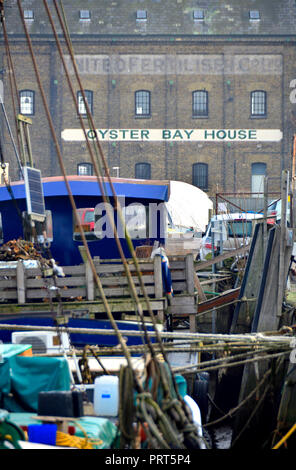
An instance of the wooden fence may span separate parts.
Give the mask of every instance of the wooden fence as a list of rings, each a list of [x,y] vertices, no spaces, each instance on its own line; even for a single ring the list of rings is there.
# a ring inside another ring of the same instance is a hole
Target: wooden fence
[[[73,266],[63,266],[65,277],[50,276],[46,277],[40,268],[25,268],[20,260],[15,268],[0,269],[0,314],[6,314],[46,312],[56,308],[61,300],[65,308],[70,313],[76,310],[84,311],[88,314],[104,313],[104,306],[94,279],[92,271],[87,260],[84,264]],[[168,300],[163,288],[161,257],[156,255],[153,259],[139,259],[141,273],[152,310],[163,323],[166,313],[196,313],[196,306],[197,300],[194,292],[193,275],[194,264],[193,256],[189,254],[185,257],[180,257],[170,260],[170,268],[174,293],[173,299],[169,302],[170,306],[168,310]],[[94,263],[112,312],[124,313],[126,315],[135,313],[136,307],[131,295],[127,277],[123,266],[120,260],[103,260],[95,258]],[[135,268],[132,260],[128,260],[128,265],[145,315],[147,307]]]

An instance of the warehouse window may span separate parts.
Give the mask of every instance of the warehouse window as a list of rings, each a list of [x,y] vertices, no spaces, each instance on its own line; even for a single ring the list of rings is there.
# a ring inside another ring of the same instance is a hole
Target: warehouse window
[[[20,100],[20,113],[24,115],[34,115],[35,111],[35,92],[31,90],[23,90],[19,92]]]
[[[250,10],[249,13],[249,19],[252,21],[259,21],[260,19],[260,12],[257,10]]]
[[[77,94],[78,109],[78,113],[82,115],[87,115],[87,111],[83,95],[81,91],[78,91]],[[85,97],[91,114],[93,113],[93,92],[89,90],[84,90]]]
[[[136,116],[149,117],[151,112],[150,95],[151,97],[150,91],[143,90],[139,90],[135,92],[135,114]]]
[[[91,17],[90,11],[88,10],[80,10],[79,15],[79,19],[82,21],[90,21]]]
[[[143,162],[141,163],[137,163],[135,166],[135,178],[140,179],[151,179],[151,166],[149,163],[145,163]]]
[[[193,185],[198,187],[203,190],[207,190],[208,188],[208,165],[204,163],[194,163],[192,167],[192,183]]]
[[[256,90],[251,92],[251,116],[254,117],[266,117],[267,113],[267,95],[265,91],[260,90]]]
[[[77,175],[84,176],[89,176],[93,175],[93,165],[90,163],[79,163],[77,166]]]
[[[136,19],[142,21],[146,21],[147,19],[147,11],[145,10],[137,10],[136,15]]]
[[[192,93],[192,116],[195,117],[208,117],[208,92],[204,90],[197,90]]]
[[[253,163],[251,167],[251,190],[253,194],[253,197],[263,197],[264,189],[264,179],[266,175],[266,164],[261,162],[256,162],[258,163]],[[255,194],[257,193],[262,193],[260,194]]]
[[[24,10],[23,15],[24,13],[24,19],[27,20],[32,20],[30,21],[34,20],[34,11],[32,10]]]
[[[193,13],[193,17],[195,21],[203,21],[204,19],[204,11],[200,9],[196,10],[194,10]]]

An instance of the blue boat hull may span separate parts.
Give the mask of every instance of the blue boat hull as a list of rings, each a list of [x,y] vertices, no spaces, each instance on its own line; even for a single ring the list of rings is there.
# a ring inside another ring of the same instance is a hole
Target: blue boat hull
[[[70,333],[70,338],[72,345],[78,348],[82,348],[86,345],[96,345],[100,346],[111,347],[118,345],[118,340],[115,334],[109,335],[99,334],[88,334]],[[6,319],[2,317],[0,324],[23,325],[29,326],[54,327],[54,320],[48,317],[18,317]],[[60,326],[65,326],[72,328],[103,329],[106,330],[112,330],[110,321],[106,320],[84,319],[69,319],[69,322],[65,325],[61,324]],[[118,330],[133,331],[139,331],[138,323],[126,321],[117,321]],[[17,330],[0,330],[0,340],[4,343],[11,343],[12,332]],[[127,346],[144,344],[140,336],[129,336],[128,334],[124,336],[127,340]],[[154,331],[152,324],[146,326],[148,331]],[[151,342],[155,342],[155,338],[151,338]]]

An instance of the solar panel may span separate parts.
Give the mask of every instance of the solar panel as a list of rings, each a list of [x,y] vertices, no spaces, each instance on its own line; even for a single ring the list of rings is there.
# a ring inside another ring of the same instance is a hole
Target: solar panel
[[[24,174],[25,188],[26,192],[27,210],[31,217],[35,220],[43,221],[45,217],[45,208],[43,190],[41,179],[41,174],[40,170],[25,166],[24,168],[23,166]]]

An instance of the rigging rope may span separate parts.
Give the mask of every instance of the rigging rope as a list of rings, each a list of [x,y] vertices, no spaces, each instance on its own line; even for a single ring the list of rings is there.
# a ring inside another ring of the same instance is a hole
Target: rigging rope
[[[118,199],[109,173],[109,169],[102,150],[97,134],[96,135],[96,141],[103,164],[112,192],[121,222],[125,229],[125,235],[133,260],[139,280],[140,286],[142,290],[146,303],[156,334],[157,340],[162,350],[162,354],[166,358],[165,352],[163,346],[157,327],[155,317],[152,311],[150,303],[142,277],[134,248],[127,231]],[[115,238],[130,286],[131,292],[136,304],[141,319],[146,341],[152,356],[155,357],[154,349],[151,343],[145,323],[143,314],[142,305],[140,304],[130,271],[125,258],[112,217],[110,221],[113,227]],[[54,0],[54,4],[64,35],[72,63],[76,78],[79,84],[81,93],[83,97],[88,117],[92,125],[92,129],[96,129],[93,120],[79,75],[70,40],[67,33],[67,29],[65,26],[60,14],[56,0]],[[59,48],[58,40],[50,13],[47,5],[46,0],[43,0],[46,9],[55,35],[58,47]],[[97,176],[98,182],[101,188],[99,175],[96,163],[91,152],[91,156]],[[161,373],[161,379],[167,394],[169,394],[169,391],[166,385],[164,378]],[[88,140],[83,122],[82,125],[87,143]],[[178,393],[176,383],[174,383],[176,392]],[[68,75],[67,69],[65,68],[66,75]]]
[[[18,146],[20,152],[20,143],[18,130],[17,123],[17,115],[14,94],[15,92],[18,108],[19,106],[19,95],[16,81],[16,77],[11,55],[8,38],[6,27],[4,11],[1,11],[0,16],[0,20],[2,24],[6,52],[7,56],[9,71],[8,76],[9,74],[9,79],[11,95],[12,102],[14,113],[14,117]],[[2,6],[3,8],[3,3]]]
[[[21,18],[28,44],[33,65],[46,114],[56,149],[60,167],[63,175],[72,208],[75,216],[75,220],[80,232],[81,237],[91,269],[105,307],[107,315],[120,344],[123,349],[128,365],[133,374],[135,387],[139,393],[144,393],[142,384],[133,370],[130,354],[112,314],[108,301],[106,297],[92,258],[89,249],[81,224],[74,199],[66,173],[60,148],[50,113],[42,84],[31,41],[24,18],[20,0],[17,1]],[[185,409],[186,413],[184,432],[184,436],[190,426],[193,426],[191,413],[179,396],[179,400],[172,400],[171,408],[163,414],[159,407],[146,392],[144,401],[140,403],[143,414],[139,414],[139,420],[143,419],[150,405],[157,411],[156,416],[163,432],[173,426],[175,421],[171,422],[167,416],[172,414],[175,410],[178,414],[178,419],[182,420]],[[160,346],[161,341],[157,331],[155,319],[153,315],[144,284],[142,280],[135,254],[132,246],[130,246],[137,271],[150,314],[155,326],[155,330]],[[199,444],[196,430],[194,426],[194,431],[190,430],[190,435],[188,440],[188,445],[199,449]],[[157,363],[166,399],[170,397],[170,393],[167,382],[161,368]],[[173,445],[175,441],[178,449],[180,447],[180,436],[177,436],[172,429]],[[152,355],[154,356],[154,352],[149,340],[144,321],[143,326]],[[125,267],[128,278],[130,280],[130,271],[123,255],[122,260]],[[141,304],[138,310],[142,319],[143,315]],[[155,424],[150,422],[150,425],[154,430]],[[58,13],[57,2],[53,0]],[[161,438],[161,440],[167,449],[167,444]],[[128,235],[126,230],[127,240],[130,241]],[[106,162],[102,154],[104,165]],[[110,178],[107,166],[107,175]],[[137,295],[135,291],[135,299],[137,299]],[[87,104],[85,97],[84,98],[85,104]],[[177,388],[174,383],[177,394]],[[133,288],[132,282],[130,287]],[[170,448],[171,441],[168,445]],[[174,381],[173,373],[172,380]]]
[[[132,244],[123,219],[122,213],[119,201],[109,174],[109,170],[102,150],[98,139],[96,138],[98,149],[112,192],[117,210],[121,220],[122,225],[125,229],[125,235],[136,269],[136,270],[148,309],[151,318],[155,329],[157,333],[156,323],[145,288]],[[125,271],[132,297],[134,300],[141,319],[146,341],[152,355],[155,355],[153,350],[144,320],[142,305],[139,301],[136,289],[125,257],[122,248],[112,214],[110,215],[108,203],[106,206],[106,211],[112,227],[115,239]],[[82,94],[89,121],[92,129],[96,129],[79,75],[76,64],[70,39],[67,33],[68,29],[65,25],[58,8],[57,2],[54,2],[56,10],[72,62],[73,69],[77,80],[79,84],[81,94]],[[105,194],[102,184],[101,176],[97,164],[101,167],[99,159],[95,160],[91,148],[82,117],[80,116],[80,120],[92,161],[100,188],[103,200],[106,204],[108,200]],[[58,38],[46,0],[43,0],[54,34],[67,79],[75,105],[77,105],[75,95],[64,59]]]
[[[125,229],[125,236],[129,247],[139,280],[140,285],[145,299],[148,311],[153,324],[155,333],[163,355],[170,369],[169,363],[166,358],[166,354],[157,327],[155,317],[152,311],[148,295],[143,281],[135,251],[127,230],[122,214],[121,208],[110,176],[109,170],[96,132],[96,141],[103,164],[112,192],[121,222]],[[131,292],[136,304],[141,319],[146,340],[150,351],[153,358],[155,358],[155,353],[151,342],[148,333],[145,323],[143,313],[142,306],[139,301],[136,289],[128,266],[122,249],[112,217],[110,221],[113,227],[115,238],[130,286]],[[72,63],[76,78],[79,84],[81,93],[83,97],[88,117],[92,125],[92,129],[96,129],[93,120],[78,72],[70,41],[65,27],[60,14],[56,0],[54,0],[54,4],[64,35]],[[181,397],[172,372],[170,368],[171,375],[174,385],[175,390],[181,403],[184,405],[184,409],[187,414],[187,419],[192,420],[191,415]],[[166,379],[160,368],[160,377],[166,395],[168,399],[172,396],[168,387]],[[50,13],[47,4],[46,0],[43,0],[46,9],[58,44],[58,40]],[[91,152],[91,156],[97,176],[100,187],[100,180],[96,163]],[[86,139],[88,141],[84,125],[82,124]],[[158,368],[159,366],[156,359],[155,361]],[[68,75],[67,69],[65,68],[66,75]],[[67,82],[70,83],[69,77]],[[101,187],[102,194],[103,192]]]

